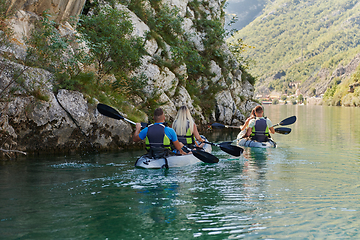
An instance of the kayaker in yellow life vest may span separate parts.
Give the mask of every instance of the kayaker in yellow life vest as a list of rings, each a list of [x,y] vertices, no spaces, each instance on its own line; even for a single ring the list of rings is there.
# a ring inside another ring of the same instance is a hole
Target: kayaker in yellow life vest
[[[169,150],[171,150],[170,146],[171,142],[178,151],[182,154],[187,154],[181,149],[184,145],[178,141],[175,131],[171,128],[164,125],[165,120],[165,116],[163,111],[161,108],[157,108],[154,112],[154,119],[155,123],[141,130],[141,124],[136,122],[136,128],[135,132],[133,136],[133,142],[137,142],[145,139],[146,145],[146,150],[155,152],[153,151],[159,152]]]
[[[262,106],[259,105],[255,107],[255,114],[256,118],[250,120],[248,129],[244,137],[249,137],[252,139],[250,140],[255,140],[259,142],[266,142],[270,137],[270,133],[273,134],[275,133],[271,120],[263,117],[263,110]]]
[[[187,106],[181,106],[177,114],[172,126],[176,133],[179,141],[189,148],[193,148],[194,146],[198,146],[198,145],[195,141],[195,139],[200,142],[201,142],[205,141],[201,137],[197,129],[197,127],[193,119]]]

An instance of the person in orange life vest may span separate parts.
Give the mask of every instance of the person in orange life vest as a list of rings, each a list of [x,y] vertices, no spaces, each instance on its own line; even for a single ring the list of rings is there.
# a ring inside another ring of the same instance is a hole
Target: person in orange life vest
[[[133,136],[133,141],[136,142],[146,139],[146,148],[149,152],[150,149],[155,150],[162,149],[167,150],[165,149],[171,150],[170,141],[171,141],[176,149],[182,154],[187,154],[181,149],[184,145],[178,141],[175,131],[171,128],[164,125],[165,120],[165,116],[163,111],[161,108],[157,108],[154,112],[154,119],[155,123],[141,130],[141,124],[136,122],[136,128],[135,132]]]
[[[178,140],[186,146],[190,148],[192,148],[199,145],[195,142],[195,137],[199,142],[203,142],[204,140],[200,135],[197,129],[197,127],[193,119],[187,106],[181,106],[179,110],[173,123],[172,127],[175,131],[178,137]]]
[[[249,137],[253,140],[255,140],[259,142],[263,142],[267,141],[270,137],[270,133],[274,134],[276,132],[275,131],[271,122],[270,119],[266,118],[263,117],[263,110],[262,106],[259,105],[255,107],[255,114],[256,118],[251,120],[250,119],[249,126],[246,132],[245,137]]]

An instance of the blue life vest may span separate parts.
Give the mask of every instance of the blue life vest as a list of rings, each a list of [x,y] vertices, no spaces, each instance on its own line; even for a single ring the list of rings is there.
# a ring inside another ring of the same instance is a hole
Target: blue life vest
[[[165,133],[165,126],[162,124],[153,124],[148,127],[148,130],[147,135],[145,141],[147,151],[148,150],[156,148],[157,149],[167,149],[171,150],[170,144],[170,140],[166,134]]]
[[[252,127],[252,132],[250,136],[252,140],[255,140],[259,142],[264,142],[268,141],[269,137],[270,137],[269,130],[266,119],[262,118],[258,118],[255,120],[255,124],[253,128]]]

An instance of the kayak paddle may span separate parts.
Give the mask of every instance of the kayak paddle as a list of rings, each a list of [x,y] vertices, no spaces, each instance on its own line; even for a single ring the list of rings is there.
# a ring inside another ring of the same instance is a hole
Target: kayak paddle
[[[187,153],[192,152],[193,155],[200,160],[206,163],[218,163],[219,161],[219,159],[215,156],[207,152],[197,149],[195,149],[193,150],[183,145],[182,150]]]
[[[295,123],[296,119],[296,116],[293,116],[289,117],[281,121],[280,123],[273,125],[273,127],[280,125],[281,126],[289,125]],[[218,123],[213,123],[211,126],[215,128],[221,129],[224,128],[242,128],[239,126],[231,126]]]
[[[124,120],[134,125],[136,125],[136,123],[124,117],[115,109],[107,105],[100,103],[97,106],[98,111],[105,116],[115,119],[120,120]],[[189,149],[193,154],[196,157],[200,160],[206,163],[215,163],[219,162],[219,159],[215,156],[209,153],[203,151],[197,150],[191,150]],[[147,127],[147,123],[141,123],[142,127],[142,129],[146,127]]]
[[[296,122],[296,116],[291,116],[272,126],[274,127],[279,126],[290,125]],[[281,134],[287,135],[288,134],[292,131],[290,130],[292,129],[284,127],[280,127],[278,128],[274,128],[275,132]],[[242,130],[243,134],[242,134],[243,136],[246,132],[246,130]],[[238,140],[242,139],[242,137],[234,140],[234,141],[238,141]]]
[[[105,116],[109,117],[114,119],[121,120],[121,119],[126,121],[134,125],[136,125],[136,123],[124,117],[115,109],[107,105],[100,103],[97,106],[98,111]],[[147,127],[147,123],[143,123],[143,122],[141,123],[142,129],[146,127]]]
[[[218,123],[213,123],[211,126],[215,128],[220,128],[218,129],[227,128],[240,128],[240,126],[231,126]]]
[[[289,117],[281,121],[280,123],[273,125],[273,127],[280,125],[281,126],[290,125],[294,123],[295,123],[296,120],[296,116],[292,116],[290,117]]]
[[[218,163],[219,161],[219,159],[215,156],[207,152],[199,150],[192,150],[193,155],[202,161],[206,163]]]
[[[219,144],[214,143],[206,141],[203,142],[214,146],[216,146],[220,148],[220,149],[229,154],[235,156],[240,156],[244,150],[243,148],[236,146],[230,144],[233,142],[223,142]]]
[[[276,128],[274,129],[276,133],[287,135],[288,134],[292,131],[291,130],[290,128],[282,127],[278,127],[280,128]]]

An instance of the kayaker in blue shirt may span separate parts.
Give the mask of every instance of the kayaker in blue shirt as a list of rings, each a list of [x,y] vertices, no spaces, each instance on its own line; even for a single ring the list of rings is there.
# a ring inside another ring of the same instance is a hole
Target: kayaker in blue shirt
[[[133,136],[133,141],[137,142],[145,139],[146,149],[150,152],[157,152],[155,153],[163,152],[170,153],[171,147],[171,142],[176,149],[182,154],[187,154],[181,149],[183,146],[183,144],[179,142],[175,131],[171,128],[164,125],[165,120],[165,116],[163,111],[161,108],[157,108],[154,112],[154,119],[155,123],[141,130],[141,124],[136,122],[136,128],[135,132]]]
[[[263,117],[263,110],[262,106],[259,105],[255,107],[255,114],[256,118],[250,120],[248,129],[244,137],[249,137],[252,139],[250,140],[255,140],[259,142],[266,142],[270,137],[270,133],[273,134],[275,133],[271,120]]]

